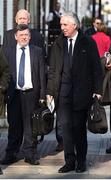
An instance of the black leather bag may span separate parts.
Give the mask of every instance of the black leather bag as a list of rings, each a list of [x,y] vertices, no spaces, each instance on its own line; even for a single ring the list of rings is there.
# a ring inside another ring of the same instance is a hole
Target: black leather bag
[[[107,132],[108,131],[108,127],[106,113],[104,108],[101,104],[97,97],[94,97],[92,106],[91,107],[88,113],[88,119],[87,123],[88,129],[89,131],[96,134],[97,133],[103,134]]]
[[[51,113],[51,112],[47,106],[45,105],[41,106],[38,109],[34,110],[33,114],[32,115],[32,121],[31,119],[32,125],[32,132],[33,136],[40,136],[38,135],[43,136],[48,134],[53,130],[54,122],[54,113]]]

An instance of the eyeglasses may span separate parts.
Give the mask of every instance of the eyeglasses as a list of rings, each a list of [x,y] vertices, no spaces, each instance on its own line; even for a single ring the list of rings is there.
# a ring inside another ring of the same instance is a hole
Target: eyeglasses
[[[96,24],[102,24],[100,22],[96,22]]]

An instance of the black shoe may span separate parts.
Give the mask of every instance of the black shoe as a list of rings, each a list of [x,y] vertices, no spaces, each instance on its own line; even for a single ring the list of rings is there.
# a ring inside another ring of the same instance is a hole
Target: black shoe
[[[33,165],[39,165],[40,164],[38,160],[37,159],[33,159],[32,157],[32,159],[28,158],[25,158],[24,162],[25,160],[25,162],[30,164]]]
[[[78,163],[76,169],[77,174],[78,173],[82,173],[82,172],[86,171],[86,162],[80,162],[82,163]]]
[[[59,143],[56,147],[56,151],[59,152],[63,151],[64,147],[63,149],[63,144],[61,143],[60,145]]]
[[[6,155],[5,157],[1,162],[2,165],[7,165],[12,164],[18,161],[17,157],[13,155],[9,156],[11,155]]]
[[[75,166],[76,165],[72,166],[66,164],[58,170],[58,173],[67,173],[67,172],[75,170]]]
[[[0,175],[4,174],[3,173],[1,167],[0,170]]]
[[[106,148],[106,153],[109,154],[111,154],[111,148],[110,146],[107,150]]]

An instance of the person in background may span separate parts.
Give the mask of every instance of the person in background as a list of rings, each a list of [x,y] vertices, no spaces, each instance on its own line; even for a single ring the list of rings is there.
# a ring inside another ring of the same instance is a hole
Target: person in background
[[[111,44],[111,40],[109,36],[105,33],[107,33],[107,28],[105,24],[104,23],[100,23],[102,24],[99,24],[97,28],[97,32],[91,36],[95,41],[97,45],[100,57],[103,57],[105,53],[105,52],[109,52]]]
[[[111,70],[110,67],[110,63],[107,62],[107,61],[109,57],[104,57],[108,54],[107,53],[109,54],[111,46],[111,40],[110,38],[107,34],[107,29],[105,24],[103,23],[102,23],[98,25],[96,34],[92,35],[92,37],[95,41],[97,45],[100,57],[101,57],[101,61],[104,71],[102,72],[106,73],[104,75],[105,85],[106,83],[106,78],[107,80],[107,84],[109,84],[111,83],[110,80],[107,75],[107,72]],[[110,107],[110,125],[111,123],[111,101],[109,93],[110,95],[111,93],[110,94],[111,89],[107,88],[110,86],[107,85],[105,88],[104,84],[104,80],[103,83],[103,91],[102,104],[105,105],[109,105]],[[106,149],[106,153],[109,154],[111,153],[111,147],[110,147]]]
[[[104,77],[105,83],[106,85],[106,78],[107,78],[107,82],[107,84],[110,84],[111,83],[109,78],[106,77],[109,77],[107,75],[108,70],[109,71],[111,71],[111,62],[107,62],[107,61],[108,58],[111,58],[111,55],[109,53],[111,53],[110,50],[111,52],[111,40],[109,36],[108,34],[107,36],[107,30],[106,26],[102,23],[98,26],[97,30],[98,29],[96,34],[91,37],[96,41],[99,53],[101,58],[102,64],[103,65],[105,70],[104,73],[105,71]],[[108,85],[105,89],[104,84],[104,80],[103,82],[103,90],[104,94],[102,100],[103,105],[109,105],[110,107],[110,130],[111,128],[111,104],[110,93],[111,89],[107,88],[109,87]],[[108,147],[106,150],[107,155],[108,154],[111,154],[111,147]],[[105,62],[103,61],[106,53],[107,53],[110,55],[108,56],[110,57],[106,57],[106,61],[105,59],[106,62]]]
[[[2,50],[1,48],[0,51],[0,114],[3,106],[4,106],[5,102],[5,98],[8,86],[10,79],[10,73],[8,63]],[[3,174],[1,167],[0,169],[0,175]]]
[[[9,46],[3,50],[5,54],[7,60],[9,64],[11,74],[11,78],[7,92],[7,96],[6,100],[7,104],[7,119],[9,124],[8,133],[8,142],[6,150],[6,154],[1,163],[4,164],[10,164],[15,162],[18,161],[18,160],[17,156],[23,141],[24,161],[26,162],[33,165],[37,165],[40,163],[37,159],[37,152],[36,141],[33,141],[32,137],[31,116],[35,108],[39,107],[39,101],[41,102],[45,100],[46,79],[45,78],[45,62],[44,62],[42,49],[38,47],[33,45],[29,45],[31,34],[28,25],[24,24],[19,24],[16,29],[15,34],[15,38],[17,42],[17,45]]]
[[[102,22],[101,18],[97,17],[95,17],[94,19],[93,17],[92,26],[85,31],[85,35],[91,36],[92,35],[96,33],[97,31],[97,29],[98,25],[102,23]]]
[[[48,59],[50,58],[50,56],[51,48],[55,40],[61,32],[60,21],[61,14],[60,11],[60,4],[58,1],[55,5],[55,6],[54,10],[50,12],[48,16],[46,21],[48,25]],[[56,134],[56,138],[58,143],[56,147],[56,151],[59,152],[63,150],[63,144],[62,133],[61,122],[60,118],[61,118],[58,112],[56,112],[56,129],[55,127]],[[48,64],[49,64],[49,60],[48,60]]]
[[[54,8],[55,9],[51,11],[48,16],[46,20],[46,22],[48,25],[48,55],[50,55],[50,53],[51,47],[55,40],[57,38],[61,31],[60,24],[60,15],[61,17],[60,8],[60,3],[58,2],[57,1]]]
[[[103,90],[104,94],[102,102],[103,102],[103,105],[109,105],[110,107],[110,117],[109,115],[110,119],[110,132],[111,130],[111,53],[110,55],[111,51],[108,56],[106,58],[106,63],[104,63],[105,72],[104,81],[105,83],[103,85]],[[111,154],[111,144],[107,149],[106,147],[106,152],[107,154]],[[108,58],[109,61],[107,61]],[[107,85],[104,85],[105,84]]]
[[[54,99],[55,101],[56,111],[58,111],[61,116],[62,129],[63,135],[64,157],[65,161],[65,165],[58,170],[59,173],[66,173],[70,171],[74,170],[78,173],[82,173],[82,172],[86,171],[86,166],[87,144],[87,131],[86,126],[88,110],[92,102],[92,100],[95,95],[99,98],[101,98],[102,90],[102,71],[100,59],[97,48],[96,43],[90,38],[84,35],[80,29],[80,23],[77,15],[71,12],[67,12],[61,16],[60,23],[62,32],[60,36],[56,39],[52,48],[49,67],[47,89],[46,93],[47,95],[47,101],[50,102]]]
[[[29,43],[40,47],[43,49],[43,50],[45,56],[45,53],[44,40],[42,36],[37,30],[38,29],[32,29],[30,30],[31,34],[31,38]],[[21,9],[16,13],[15,20],[15,21],[17,25],[22,24],[24,24],[29,25],[30,23],[30,14],[27,10],[23,9]],[[15,45],[15,47],[17,42],[14,35],[14,29],[13,29],[6,31],[4,34],[3,42],[3,46],[4,48],[9,46],[11,45]]]

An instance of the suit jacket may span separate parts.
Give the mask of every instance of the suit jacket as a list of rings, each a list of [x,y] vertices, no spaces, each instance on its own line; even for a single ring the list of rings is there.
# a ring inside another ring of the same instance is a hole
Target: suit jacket
[[[92,27],[88,28],[85,32],[85,36],[86,35],[90,36],[96,33],[96,31],[94,27]]]
[[[8,87],[9,79],[10,81],[10,76],[9,67],[3,52],[1,48],[0,50],[0,108],[4,103],[4,98],[6,91]]]
[[[31,66],[31,71],[32,79],[33,89],[36,95],[36,100],[43,99],[45,99],[46,80],[45,77],[45,65],[43,57],[42,49],[36,46],[32,45],[29,46],[30,50],[30,54]],[[16,46],[10,46],[6,48],[5,47],[4,51],[9,64],[11,76],[11,81],[10,79],[9,87],[7,93],[7,103],[10,103],[13,97],[15,91],[16,85]]]
[[[8,83],[10,79],[10,73],[8,63],[2,49],[0,49],[0,88],[3,92],[7,90],[8,86]]]
[[[102,89],[103,77],[100,59],[98,52],[96,43],[90,37],[86,36],[80,31],[79,32],[79,33],[75,43],[73,55],[72,76],[71,75],[72,79],[73,90],[72,94],[74,107],[75,110],[85,109],[88,108],[92,100],[92,97],[93,93],[102,94]],[[56,40],[53,46],[49,63],[48,81],[47,88],[47,94],[54,96],[56,102],[56,104],[59,97],[59,95],[61,84],[61,76],[63,71],[64,59],[64,48],[63,50],[64,44],[64,37],[62,33]]]

